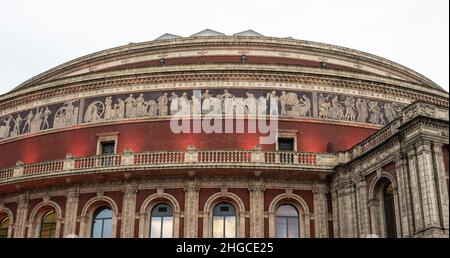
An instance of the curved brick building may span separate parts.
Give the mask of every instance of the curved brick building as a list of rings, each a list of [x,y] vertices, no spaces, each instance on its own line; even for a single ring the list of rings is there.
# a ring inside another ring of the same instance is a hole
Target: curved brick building
[[[63,64],[30,79],[0,97],[0,237],[301,237],[439,237],[448,236],[449,223],[448,194],[448,93],[430,80],[414,71],[381,57],[342,47],[293,39],[265,37],[251,30],[228,36],[212,30],[205,30],[189,37],[166,34],[151,42],[134,43],[84,56]]]

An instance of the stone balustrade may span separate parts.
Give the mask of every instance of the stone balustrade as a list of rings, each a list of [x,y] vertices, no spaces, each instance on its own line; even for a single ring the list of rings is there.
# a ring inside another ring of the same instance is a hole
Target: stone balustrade
[[[357,144],[350,149],[342,152],[336,153],[340,164],[344,164],[381,144],[385,143],[386,140],[398,132],[400,127],[417,117],[422,116],[445,121],[449,121],[449,112],[448,108],[418,101],[406,107],[401,111],[399,116],[384,127],[363,141]]]
[[[69,153],[64,160],[59,160],[28,164],[18,161],[15,167],[0,170],[0,182],[22,178],[37,176],[41,175],[70,173],[79,171],[94,170],[94,171],[107,169],[120,170],[125,170],[131,168],[135,169],[170,168],[189,168],[215,166],[238,166],[252,168],[274,168],[278,169],[282,168],[293,169],[320,169],[331,172],[335,165],[337,165],[337,158],[335,154],[321,153],[312,153],[290,152],[263,151],[258,148],[251,150],[197,150],[192,145],[185,152],[181,151],[152,152],[136,153],[126,150],[123,154],[113,155],[102,155],[86,157],[74,157]]]

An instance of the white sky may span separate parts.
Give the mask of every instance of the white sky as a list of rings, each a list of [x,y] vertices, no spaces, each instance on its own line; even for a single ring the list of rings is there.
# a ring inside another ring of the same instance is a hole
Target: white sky
[[[224,1],[204,0],[180,0],[140,1],[136,0],[110,1],[80,0],[76,1],[38,0],[2,0],[0,7],[0,94],[5,93],[24,81],[59,64],[90,53],[134,42],[153,40],[166,32],[183,36],[188,36],[204,29],[208,28],[222,32],[228,35],[248,29],[252,29],[266,36],[287,37],[333,44],[353,48],[381,56],[406,66],[426,76],[448,91],[449,87],[449,0],[339,0],[270,0],[228,0]]]

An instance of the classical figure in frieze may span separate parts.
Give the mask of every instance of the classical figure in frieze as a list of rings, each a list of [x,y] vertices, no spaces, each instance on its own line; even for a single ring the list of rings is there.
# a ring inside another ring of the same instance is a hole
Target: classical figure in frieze
[[[254,95],[254,94],[247,92],[246,91],[246,96],[247,96],[244,101],[246,108],[246,113],[250,116],[256,116],[257,114],[257,100]]]
[[[375,124],[384,125],[386,124],[383,113],[382,114],[381,109],[378,105],[378,102],[376,101],[371,101],[368,103],[369,107],[369,111],[371,111],[369,122]]]
[[[48,106],[46,106],[44,111],[43,112],[43,119],[42,128],[41,128],[42,130],[50,128],[48,120],[52,112],[53,111],[49,110]]]
[[[186,92],[184,92],[179,99],[179,104],[178,102],[179,108],[180,111],[181,109],[181,115],[186,116],[190,115],[190,109],[188,96]]]
[[[200,115],[202,111],[201,108],[201,96],[196,96],[195,94],[191,97],[190,104],[191,110],[191,114],[196,115]]]
[[[359,122],[366,122],[366,120],[368,116],[368,100],[360,98],[359,97],[355,104],[356,106],[357,112],[358,114],[356,120]]]
[[[288,96],[287,96],[285,91],[282,91],[281,96],[279,98],[281,110],[280,111],[280,115],[283,116],[287,116],[286,106],[288,101]]]
[[[104,118],[105,120],[109,120],[113,118],[113,112],[112,101],[112,97],[110,96],[106,98],[105,103],[105,113]]]
[[[146,101],[142,92],[136,98],[130,93],[125,100],[118,98],[113,102],[114,96],[105,97],[104,102],[96,100],[90,101],[86,99],[85,114],[81,117],[83,122],[88,123],[107,120],[142,117],[166,116],[170,114],[188,115],[193,114],[208,114],[215,115],[222,114],[239,116],[244,115],[252,116],[261,115],[275,115],[280,114],[287,117],[312,117],[313,109],[311,105],[315,102],[308,95],[297,92],[280,91],[279,97],[276,91],[269,91],[257,96],[249,91],[242,95],[236,95],[225,88],[221,94],[212,95],[209,90],[205,90],[200,94],[189,97],[187,92],[174,91],[160,95],[157,99]],[[383,125],[393,121],[404,106],[399,103],[365,99],[361,97],[347,96],[323,93],[317,93],[317,100],[317,118],[353,121]],[[0,139],[6,138],[53,128],[61,128],[78,123],[78,101],[67,101],[55,113],[54,118],[49,106],[26,111],[25,117],[10,116],[0,120]],[[49,119],[54,119],[52,125]]]
[[[355,121],[356,117],[356,112],[355,101],[353,97],[351,96],[347,96],[344,103],[345,107],[345,114],[344,119],[350,121]]]
[[[70,101],[65,104],[67,112],[66,113],[66,118],[65,116],[66,121],[66,125],[74,124],[72,122],[73,117],[77,117],[76,116],[74,113],[75,109],[74,102],[72,101]]]
[[[145,109],[145,100],[142,93],[136,98],[135,102],[136,104],[135,111],[136,117],[142,117],[146,115],[147,113]]]
[[[205,114],[209,113],[211,110],[211,99],[210,101],[211,96],[209,92],[209,90],[205,90],[205,91],[202,95],[202,113]]]
[[[341,120],[344,118],[344,110],[343,106],[339,103],[339,97],[340,96],[336,95],[332,98],[331,102],[330,115],[330,119]]]
[[[3,118],[3,123],[4,121],[5,125],[0,126],[0,139],[5,139],[9,137],[10,133],[11,122],[13,119],[12,115],[10,115],[6,118]]]
[[[331,96],[327,95],[326,97],[322,94],[320,94],[319,97],[318,106],[319,104],[319,118],[330,118],[330,114],[331,104],[329,101],[329,97]]]
[[[171,93],[170,102],[171,100],[170,107],[170,114],[173,115],[174,115],[178,112],[179,108],[179,99],[178,95],[174,92]]]
[[[159,116],[167,116],[168,114],[168,95],[169,94],[165,93],[163,95],[159,97],[157,101],[158,101],[158,106]]]
[[[241,116],[245,114],[245,102],[244,98],[240,97],[235,97],[233,98],[233,102],[234,108],[235,106],[234,112],[236,115]]]
[[[276,91],[271,91],[273,92],[267,93],[266,98],[269,102],[270,110],[269,109],[270,115],[270,116],[274,115],[278,115],[279,114],[278,109],[278,97],[276,93]]]
[[[14,124],[14,127],[10,135],[12,136],[10,137],[12,137],[20,135],[20,127],[23,120],[21,116],[20,115],[19,113],[16,118],[13,120]]]
[[[156,101],[154,100],[150,100],[145,103],[146,111],[147,116],[152,117],[154,117],[158,115],[158,105]]]
[[[299,107],[299,116],[302,117],[311,116],[311,110],[310,112],[311,104],[311,100],[305,95],[303,95],[300,100]]]
[[[125,116],[125,101],[118,97],[117,102],[114,106],[113,117],[115,119],[123,119]]]
[[[221,99],[220,99],[216,97],[210,97],[210,106],[211,112],[210,110],[209,114],[216,115],[222,114],[223,110],[222,109],[222,103]]]
[[[40,131],[41,129],[42,120],[43,116],[43,109],[39,108],[36,109],[36,113],[33,117],[31,123],[31,133]]]
[[[26,117],[25,118],[25,123],[22,129],[22,134],[26,133],[30,133],[31,131],[31,123],[34,116],[33,112],[31,109],[30,111]]]
[[[105,107],[103,103],[99,101],[95,101],[91,103],[86,110],[85,116],[84,118],[84,122],[95,122],[99,121],[103,119],[102,117],[103,117],[105,111]]]
[[[223,112],[227,115],[233,115],[233,101],[234,95],[228,92],[229,91],[225,89],[223,94],[221,95],[220,95],[223,107],[222,105],[222,108]]]
[[[292,117],[296,117],[300,116],[301,110],[300,101],[298,98],[298,97],[297,93],[293,92],[286,93],[284,93],[284,96],[282,92],[282,96],[284,99],[285,103],[285,107],[286,115]],[[280,100],[280,105],[282,105],[281,102]]]
[[[257,104],[257,111],[258,115],[262,116],[267,114],[267,101],[265,97],[261,95],[258,99]]]
[[[133,94],[130,94],[125,100],[125,117],[127,118],[131,118],[136,117],[136,106],[135,108],[136,101],[133,97]]]
[[[387,102],[384,105],[384,115],[386,116],[388,123],[392,121],[396,118],[396,111],[393,103]]]
[[[75,107],[74,102],[75,101],[69,101],[65,103],[64,103],[63,107],[57,110],[54,117],[53,128],[61,128],[65,126],[77,124],[78,112],[78,107]]]

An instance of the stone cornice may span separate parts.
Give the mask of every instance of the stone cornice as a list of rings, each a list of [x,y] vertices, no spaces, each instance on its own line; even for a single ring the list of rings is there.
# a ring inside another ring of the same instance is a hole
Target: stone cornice
[[[320,43],[282,38],[256,37],[242,37],[223,36],[219,37],[200,37],[184,38],[136,43],[131,43],[127,45],[106,50],[84,56],[65,63],[36,76],[16,87],[16,89],[25,88],[40,82],[43,79],[58,72],[60,73],[76,66],[83,66],[98,62],[109,58],[122,57],[135,53],[152,51],[164,53],[173,49],[186,48],[222,46],[233,46],[240,47],[244,49],[251,46],[266,47],[277,49],[290,49],[294,51],[304,50],[318,54],[329,54],[336,56],[350,57],[357,62],[366,62],[392,70],[407,74],[432,88],[440,89],[441,88],[427,78],[415,72],[408,68],[383,58],[363,52],[343,47]]]
[[[32,89],[9,93],[0,97],[0,109],[5,109],[35,100],[38,100],[91,90],[121,86],[156,83],[171,83],[191,81],[213,81],[218,80],[286,82],[327,85],[333,87],[368,90],[415,100],[419,100],[448,106],[448,96],[445,92],[429,89],[425,89],[417,85],[392,79],[349,72],[331,70],[327,71],[321,69],[302,67],[267,65],[224,64],[220,65],[195,65],[132,69],[124,71],[108,72],[99,72],[81,76],[76,76],[46,83]]]

